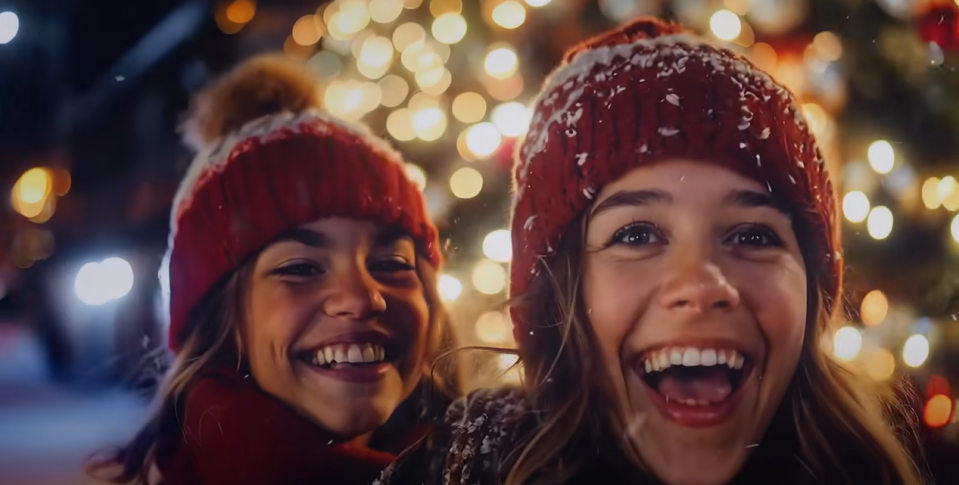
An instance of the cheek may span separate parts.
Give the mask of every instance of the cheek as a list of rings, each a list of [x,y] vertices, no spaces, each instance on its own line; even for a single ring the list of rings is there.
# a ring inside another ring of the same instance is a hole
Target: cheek
[[[619,369],[621,365],[619,359],[621,346],[637,328],[637,324],[641,319],[653,286],[649,278],[642,278],[643,273],[649,275],[649,268],[641,262],[615,261],[595,255],[587,256],[584,266],[584,274],[582,294],[586,314],[602,352],[607,367]]]
[[[310,299],[281,285],[265,283],[255,284],[251,287],[248,311],[243,325],[244,344],[253,370],[263,372],[268,367],[273,368],[278,361],[283,361],[290,357],[286,353],[291,347],[304,324],[308,323],[312,314]]]
[[[775,271],[759,268],[744,272],[740,278],[746,299],[753,311],[769,347],[769,366],[780,372],[790,373],[795,366],[803,345],[807,316],[807,292],[805,272],[797,265],[788,265]]]

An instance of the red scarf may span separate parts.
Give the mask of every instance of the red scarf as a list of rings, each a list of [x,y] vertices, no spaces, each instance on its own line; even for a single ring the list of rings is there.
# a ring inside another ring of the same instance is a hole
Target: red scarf
[[[352,484],[367,485],[406,448],[425,434],[425,427],[415,425],[384,452],[351,444],[326,431],[259,389],[252,379],[239,376],[235,369],[218,369],[192,386],[188,393],[180,427],[181,432],[174,443],[160,443],[157,461],[164,485],[243,485]]]

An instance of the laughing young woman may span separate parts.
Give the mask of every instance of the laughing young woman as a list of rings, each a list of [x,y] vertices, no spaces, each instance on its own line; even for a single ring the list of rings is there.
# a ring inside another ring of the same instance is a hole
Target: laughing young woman
[[[478,392],[450,407],[443,427],[384,472],[381,483],[508,484],[664,483],[670,485],[769,484],[918,485],[922,480],[901,439],[909,426],[895,425],[895,402],[870,391],[824,353],[821,344],[839,307],[842,267],[834,193],[820,153],[793,97],[779,84],[738,55],[685,33],[680,26],[641,19],[575,47],[552,75],[535,104],[532,126],[518,153],[513,221],[512,316],[526,379],[524,389]]]
[[[429,367],[446,340],[447,323],[437,295],[436,271],[441,261],[435,227],[430,223],[421,196],[396,152],[364,130],[313,110],[318,106],[317,82],[287,62],[269,57],[249,60],[198,99],[194,128],[203,146],[189,171],[174,202],[170,251],[167,255],[170,318],[169,345],[177,356],[157,401],[155,413],[140,433],[113,460],[99,463],[120,468],[114,482],[154,483],[154,468],[164,484],[366,484],[423,433],[422,418],[429,405],[446,408],[445,392],[455,389],[455,380],[433,379]]]

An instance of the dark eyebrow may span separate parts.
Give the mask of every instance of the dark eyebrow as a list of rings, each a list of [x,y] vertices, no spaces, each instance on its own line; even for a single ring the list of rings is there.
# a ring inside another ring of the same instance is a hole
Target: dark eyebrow
[[[789,208],[784,204],[767,193],[740,189],[734,190],[726,197],[724,203],[750,208],[767,207],[774,209],[789,217],[790,213]]]
[[[299,228],[293,228],[282,233],[273,240],[273,243],[284,241],[293,241],[305,245],[320,248],[330,247],[331,243],[330,239],[323,233],[307,229]]]
[[[407,234],[406,232],[399,228],[394,226],[388,226],[379,232],[376,237],[374,243],[376,247],[383,247],[390,246],[402,240],[407,240],[412,241],[412,237]]]
[[[671,203],[673,199],[671,195],[660,190],[637,190],[635,191],[623,191],[617,192],[604,200],[597,206],[593,210],[589,217],[594,217],[603,212],[622,206],[640,206],[655,203]]]

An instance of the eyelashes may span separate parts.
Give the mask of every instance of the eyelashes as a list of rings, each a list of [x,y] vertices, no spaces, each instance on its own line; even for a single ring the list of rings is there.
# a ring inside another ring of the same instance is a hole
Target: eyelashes
[[[738,246],[755,249],[780,247],[784,246],[783,239],[771,228],[761,223],[749,223],[739,225],[730,230],[723,240],[723,245]],[[661,228],[651,222],[633,222],[616,231],[603,247],[620,246],[626,246],[634,248],[657,245],[668,245],[668,240]]]
[[[271,273],[280,276],[303,279],[313,278],[323,276],[329,271],[321,265],[313,262],[294,262],[274,269]],[[404,258],[395,257],[370,262],[367,266],[367,270],[373,273],[386,273],[390,274],[404,272],[415,271],[415,266],[409,263]]]

